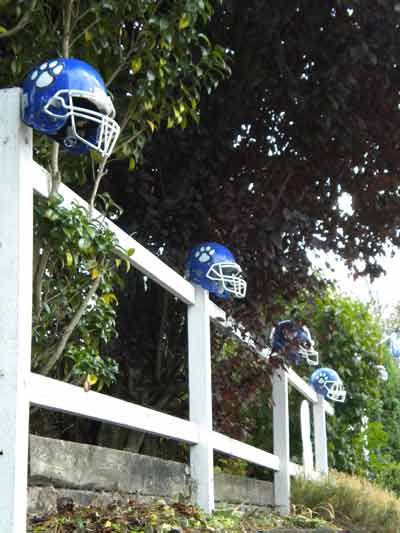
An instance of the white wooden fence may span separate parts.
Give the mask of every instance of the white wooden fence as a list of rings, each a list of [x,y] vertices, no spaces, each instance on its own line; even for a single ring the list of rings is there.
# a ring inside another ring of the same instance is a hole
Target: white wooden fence
[[[274,471],[274,490],[275,504],[282,514],[289,513],[290,497],[290,476],[302,473],[311,476],[326,474],[328,470],[325,419],[325,413],[333,414],[333,408],[293,371],[277,371],[273,378],[273,453],[261,450],[213,431],[212,414],[210,339],[210,320],[225,320],[225,313],[209,300],[207,292],[198,287],[194,287],[109,220],[104,221],[114,233],[122,247],[136,249],[130,260],[133,266],[188,305],[188,341],[190,420],[185,420],[102,394],[36,374],[30,371],[31,360],[33,196],[34,191],[44,196],[49,195],[49,174],[32,159],[32,131],[20,121],[20,88],[0,90],[0,329],[0,531],[6,533],[25,533],[26,526],[29,405],[33,404],[53,410],[57,410],[167,437],[190,444],[191,474],[196,486],[196,501],[207,513],[214,509],[213,455],[214,450],[263,466]],[[302,428],[304,444],[304,467],[290,462],[289,439],[288,385],[294,386],[307,400],[302,407]],[[74,202],[85,205],[84,201],[64,185],[60,190],[66,207]],[[309,435],[309,403],[313,405],[315,466]]]

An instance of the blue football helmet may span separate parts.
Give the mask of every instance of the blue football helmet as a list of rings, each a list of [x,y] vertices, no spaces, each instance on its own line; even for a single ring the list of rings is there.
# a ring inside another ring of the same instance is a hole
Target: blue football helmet
[[[120,133],[120,127],[114,119],[115,111],[112,101],[108,94],[102,77],[92,66],[81,60],[69,58],[57,58],[45,61],[31,71],[25,78],[23,82],[22,119],[27,125],[57,141],[67,151],[74,154],[83,154],[93,150],[100,152],[104,158],[111,154]]]
[[[346,392],[342,381],[335,370],[328,368],[319,368],[312,373],[309,380],[310,384],[318,394],[322,395],[325,399],[337,402],[344,402],[346,398]]]
[[[271,355],[282,355],[286,361],[299,365],[303,361],[312,366],[318,365],[319,360],[318,353],[314,348],[314,343],[307,327],[298,323],[294,320],[285,320],[276,324],[272,331],[271,338]]]
[[[193,248],[189,254],[186,264],[186,270],[185,275],[188,280],[199,285],[210,292],[222,299],[227,299],[233,296],[237,298],[245,298],[247,285],[242,276],[242,269],[237,263],[231,252],[223,245],[213,242],[204,242]]]

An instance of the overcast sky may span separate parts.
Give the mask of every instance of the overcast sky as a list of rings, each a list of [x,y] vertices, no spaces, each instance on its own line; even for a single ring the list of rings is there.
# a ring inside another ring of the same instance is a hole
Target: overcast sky
[[[338,260],[333,253],[317,257],[311,253],[313,264],[321,268],[327,277],[334,280],[339,289],[344,293],[355,297],[366,303],[374,299],[378,301],[383,306],[382,310],[385,316],[389,315],[394,306],[400,301],[400,248],[395,249],[388,246],[386,256],[381,258],[379,262],[386,271],[386,275],[383,275],[372,283],[366,278],[359,278],[355,281],[343,262]],[[351,194],[344,193],[339,197],[338,204],[338,209],[345,214],[352,215],[353,211]],[[334,268],[334,273],[328,271],[325,266],[327,260]]]
[[[365,302],[370,301],[372,297],[381,303],[385,315],[389,314],[394,305],[400,301],[400,249],[396,252],[394,257],[390,257],[390,249],[387,254],[380,262],[388,273],[371,283],[368,278],[360,278],[355,281],[342,261],[338,261],[332,253],[317,259],[313,254],[313,263],[322,268],[326,276],[335,281],[340,291],[346,294],[351,295]],[[325,262],[328,260],[334,268],[334,272],[329,272],[325,267]]]

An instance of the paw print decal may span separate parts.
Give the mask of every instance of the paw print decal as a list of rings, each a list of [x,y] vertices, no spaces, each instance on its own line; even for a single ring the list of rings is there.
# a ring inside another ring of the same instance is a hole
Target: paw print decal
[[[194,254],[196,258],[199,262],[204,263],[208,262],[215,253],[215,250],[210,246],[201,246],[199,250]]]
[[[51,85],[55,80],[58,75],[62,72],[64,68],[64,64],[58,60],[51,60],[53,61],[43,63],[31,73],[30,79],[35,83],[36,88],[45,88]]]

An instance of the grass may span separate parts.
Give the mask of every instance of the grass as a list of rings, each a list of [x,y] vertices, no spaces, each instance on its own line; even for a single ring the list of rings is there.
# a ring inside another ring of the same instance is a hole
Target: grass
[[[332,472],[326,480],[319,482],[311,482],[300,479],[295,480],[292,487],[292,502],[299,512],[304,507],[317,516],[337,525],[353,533],[400,533],[400,499],[392,493],[366,480],[344,474],[340,474]]]

